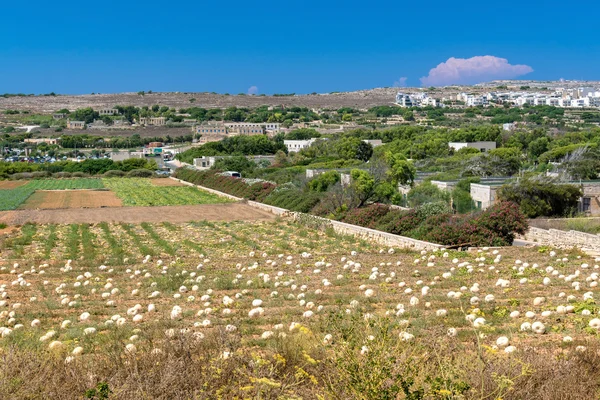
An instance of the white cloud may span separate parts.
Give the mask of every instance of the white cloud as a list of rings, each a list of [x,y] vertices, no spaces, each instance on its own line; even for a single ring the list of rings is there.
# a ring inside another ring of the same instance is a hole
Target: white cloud
[[[254,86],[249,87],[247,91],[247,94],[250,95],[254,95],[258,94],[258,87],[253,85]]]
[[[394,87],[406,87],[406,82],[408,78],[406,77],[401,77],[396,81],[394,83]]]
[[[477,56],[467,59],[451,57],[446,61],[431,69],[428,76],[420,78],[423,86],[442,86],[456,84],[473,84],[496,79],[510,79],[527,74],[534,70],[528,65],[513,65],[509,64],[507,59],[486,55],[488,56]]]

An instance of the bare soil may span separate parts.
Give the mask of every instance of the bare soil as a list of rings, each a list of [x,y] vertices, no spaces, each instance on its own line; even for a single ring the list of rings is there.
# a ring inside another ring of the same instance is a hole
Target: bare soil
[[[46,191],[38,190],[27,199],[25,203],[20,206],[19,209],[58,209],[81,208],[122,207],[122,201],[118,198],[114,192],[107,191],[87,190],[74,190]]]
[[[0,181],[0,189],[14,189],[21,186],[22,186],[29,182],[27,181]]]
[[[276,218],[273,214],[239,203],[228,203],[226,204],[213,204],[182,206],[136,207],[88,208],[62,209],[34,210],[19,210],[0,212],[0,222],[9,225],[21,225],[28,222],[39,223],[59,223],[63,224],[80,223],[121,222],[131,223],[152,222],[167,222],[178,223],[203,220],[214,221],[231,221],[242,220],[246,221],[271,220]]]
[[[88,95],[62,95],[54,97],[46,96],[0,98],[0,109],[11,109],[28,110],[39,113],[52,113],[64,108],[71,110],[88,107],[96,109],[105,108],[111,108],[117,105],[132,105],[137,107],[158,105],[173,107],[178,109],[191,107],[214,108],[224,108],[232,106],[256,108],[263,105],[274,106],[297,106],[313,108],[332,108],[349,107],[368,108],[379,105],[394,103],[397,88],[377,88],[350,92],[345,92],[288,96],[247,96],[206,93],[192,93],[178,92],[156,93],[141,95],[134,93],[100,94]]]
[[[152,183],[153,186],[158,186],[162,187],[169,186],[187,186],[175,180],[171,179],[164,178],[160,178],[158,179],[152,179],[151,183]]]

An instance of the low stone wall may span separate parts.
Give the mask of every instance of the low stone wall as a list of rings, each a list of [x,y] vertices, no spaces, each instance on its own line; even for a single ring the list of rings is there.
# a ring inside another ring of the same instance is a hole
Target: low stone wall
[[[444,248],[442,245],[419,240],[359,226],[345,223],[320,217],[302,213],[292,212],[290,216],[296,221],[311,227],[321,229],[332,228],[336,233],[344,235],[349,235],[376,242],[386,246],[393,247],[407,248],[417,250],[432,250]]]
[[[294,213],[290,211],[289,210],[273,206],[258,202],[249,200],[248,199],[247,204],[255,208],[256,208],[272,213],[276,215],[286,217],[284,216],[289,216]]]
[[[247,205],[284,217],[288,217],[299,223],[315,229],[323,229],[332,228],[336,233],[344,235],[349,235],[372,241],[386,246],[393,247],[408,248],[416,250],[433,250],[443,248],[442,245],[414,239],[389,233],[332,220],[308,214],[298,212],[294,212],[281,208],[254,201],[247,201]],[[240,201],[245,200],[234,196],[212,189],[197,185],[178,179],[171,177],[173,179],[184,184],[197,187],[201,189],[217,195]]]
[[[564,231],[555,229],[545,229],[533,227],[530,227],[524,235],[520,238],[543,245],[566,249],[571,248],[578,248],[586,250],[591,250],[596,252],[600,252],[600,236],[572,230],[568,231]]]
[[[231,200],[240,201],[241,201],[245,199],[241,198],[222,192],[212,189],[197,185],[191,183],[183,180],[172,177],[169,178],[188,186],[196,187],[213,194],[231,199]]]

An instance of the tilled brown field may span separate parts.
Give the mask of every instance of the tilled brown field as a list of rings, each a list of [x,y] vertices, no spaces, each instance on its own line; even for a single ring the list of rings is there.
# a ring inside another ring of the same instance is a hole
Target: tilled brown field
[[[184,206],[132,207],[92,208],[82,208],[39,210],[20,210],[0,212],[0,222],[9,225],[21,225],[28,222],[39,223],[60,223],[64,224],[79,223],[122,222],[129,223],[152,222],[167,222],[178,223],[201,220],[212,221],[231,221],[242,220],[249,221],[270,220],[276,218],[273,214],[253,208],[247,205],[236,203],[228,203],[226,204],[211,204]]]
[[[16,188],[24,185],[30,181],[0,181],[0,190],[5,189],[3,190],[8,190]]]
[[[153,180],[151,182],[153,186],[158,186],[162,187],[169,186],[186,186],[178,181],[171,179],[151,179]]]
[[[58,209],[83,208],[122,207],[122,201],[118,198],[114,192],[93,190],[49,190],[51,191],[38,190],[27,199],[25,203],[20,206],[19,209]]]

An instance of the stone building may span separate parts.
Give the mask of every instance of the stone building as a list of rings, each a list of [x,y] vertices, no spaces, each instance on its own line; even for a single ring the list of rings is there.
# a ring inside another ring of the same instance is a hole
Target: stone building
[[[118,115],[119,113],[119,111],[117,109],[113,108],[105,108],[107,109],[102,109],[98,110],[99,115],[102,116],[107,116]]]
[[[140,117],[138,121],[139,126],[140,125],[151,126],[162,126],[166,125],[166,118],[164,117]]]
[[[74,121],[68,120],[67,123],[67,129],[76,129],[80,130],[85,129],[85,121]]]

